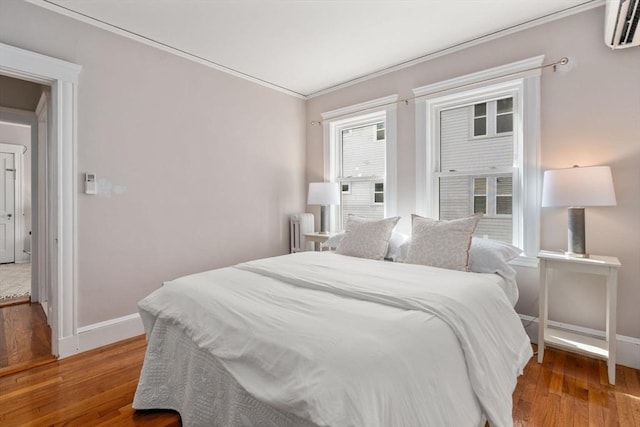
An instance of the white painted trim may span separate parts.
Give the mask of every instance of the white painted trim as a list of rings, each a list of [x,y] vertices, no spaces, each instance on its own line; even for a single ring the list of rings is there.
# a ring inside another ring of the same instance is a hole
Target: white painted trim
[[[355,115],[359,113],[369,113],[374,112],[372,110],[380,111],[382,108],[398,102],[398,95],[390,95],[385,97],[375,99],[329,111],[321,113],[321,117],[323,121],[339,118],[344,118],[345,120],[349,116]]]
[[[437,93],[439,97],[446,95],[448,91],[459,93],[464,85],[464,91],[473,89],[474,85],[485,86],[489,84],[486,80],[496,80],[490,84],[498,83],[502,81],[539,75],[541,74],[540,66],[543,65],[544,55],[538,56],[495,67],[474,73],[468,74],[412,89],[413,94],[416,98],[416,102],[422,101],[421,97],[433,97]]]
[[[51,295],[50,284],[46,277],[47,261],[46,234],[48,213],[46,204],[47,196],[46,176],[47,172],[47,142],[49,131],[49,112],[50,108],[49,97],[43,90],[35,111],[37,120],[38,133],[36,142],[32,145],[32,239],[31,255],[32,263],[32,301],[40,302],[46,315],[48,324],[51,325],[51,308],[48,303]]]
[[[292,90],[269,82],[233,69],[206,59],[197,55],[176,48],[149,38],[144,37],[109,24],[78,13],[51,2],[40,0],[25,0],[28,2],[38,6],[112,33],[177,56],[242,79],[295,97],[301,99],[306,99],[305,95]]]
[[[144,328],[139,314],[135,313],[129,315],[77,328],[78,344],[78,351],[83,352],[129,338],[140,335],[144,333]]]
[[[509,262],[510,265],[515,266],[533,268],[539,268],[539,260],[537,257],[533,257],[521,255],[514,259]]]
[[[67,81],[71,83],[77,83],[81,66],[55,58],[49,57],[43,55],[4,44],[0,44],[0,51],[7,61],[3,61],[2,74],[43,84],[50,84],[52,76],[57,80]],[[43,66],[46,67],[46,74],[42,74]]]
[[[77,251],[76,186],[76,141],[77,109],[76,88],[81,66],[0,43],[0,74],[47,84],[51,84],[52,106],[51,112],[53,130],[49,139],[49,145],[55,155],[48,158],[48,166],[53,173],[55,183],[50,181],[53,200],[57,200],[57,209],[50,213],[54,226],[48,231],[53,250],[49,252],[48,257],[52,262],[54,273],[50,278],[52,291],[50,303],[52,307],[52,353],[61,357],[69,356],[78,352],[77,339],[77,280],[76,261]]]
[[[640,369],[640,339],[618,334],[616,336],[616,363],[636,369]],[[547,321],[549,326],[567,331],[594,337],[601,339],[605,339],[605,331],[582,327],[575,325],[552,321]],[[532,342],[538,344],[538,318],[531,316],[519,314],[521,320],[526,331]]]
[[[307,95],[306,98],[310,99],[334,92],[359,83],[388,74],[425,62],[432,60],[478,45],[513,34],[521,31],[541,25],[595,8],[605,5],[605,0],[592,0],[577,6],[518,25],[467,41],[422,56],[418,58],[401,63],[348,81]]]

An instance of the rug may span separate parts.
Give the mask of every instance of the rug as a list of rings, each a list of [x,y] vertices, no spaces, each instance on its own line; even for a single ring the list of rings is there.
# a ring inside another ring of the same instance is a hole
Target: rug
[[[7,264],[0,264],[0,301],[10,299],[27,296],[30,296],[31,284],[31,262],[26,263],[21,263],[17,264],[13,263]]]

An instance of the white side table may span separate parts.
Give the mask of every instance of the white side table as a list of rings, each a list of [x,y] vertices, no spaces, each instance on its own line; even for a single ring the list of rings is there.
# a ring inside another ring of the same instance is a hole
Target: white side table
[[[326,234],[315,232],[313,233],[306,233],[304,234],[305,242],[305,247],[307,242],[314,242],[314,250],[318,251],[316,250],[322,251],[322,243],[323,243],[329,239],[330,235],[331,234]]]
[[[616,257],[612,257],[592,255],[588,258],[582,258],[568,257],[563,253],[547,251],[539,251],[538,256],[540,263],[539,329],[538,334],[538,363],[543,362],[545,344],[566,350],[606,360],[608,367],[608,376],[610,384],[615,385],[616,343],[617,289],[617,272],[621,264]],[[606,276],[606,291],[606,332],[605,339],[600,339],[548,327],[548,290],[553,269]]]

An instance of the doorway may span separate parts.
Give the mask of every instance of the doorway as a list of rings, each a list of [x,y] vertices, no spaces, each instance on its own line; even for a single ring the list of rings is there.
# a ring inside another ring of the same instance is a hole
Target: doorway
[[[32,260],[32,236],[37,240],[39,236],[34,233],[33,222],[38,220],[39,191],[37,185],[31,184],[44,174],[37,161],[39,152],[46,148],[46,130],[39,126],[39,117],[46,121],[46,94],[49,90],[48,86],[0,75],[0,337],[0,374],[30,367],[44,360],[52,360],[51,333],[46,314],[48,292],[39,292],[47,287],[44,281],[34,280]],[[39,139],[39,130],[43,133]]]
[[[30,254],[31,218],[31,157],[32,146],[30,126],[18,123],[11,123],[0,120],[0,305],[28,298],[31,293],[31,258]],[[6,107],[4,100],[0,98],[0,106]],[[4,81],[0,81],[0,88],[3,88]]]
[[[76,254],[76,163],[75,159],[77,106],[77,84],[81,67],[75,64],[33,52],[0,43],[0,75],[11,77],[48,86],[51,92],[47,102],[49,110],[48,137],[45,152],[38,160],[38,166],[44,160],[44,187],[39,179],[32,180],[32,186],[46,190],[46,203],[33,206],[33,216],[39,220],[32,221],[33,232],[32,247],[32,276],[40,283],[46,283],[50,293],[47,313],[51,328],[51,345],[53,354],[62,357],[70,356],[79,352],[77,324]],[[37,129],[37,123],[33,123],[32,129]],[[39,197],[43,196],[43,191],[38,191]],[[39,288],[33,287],[32,294]]]

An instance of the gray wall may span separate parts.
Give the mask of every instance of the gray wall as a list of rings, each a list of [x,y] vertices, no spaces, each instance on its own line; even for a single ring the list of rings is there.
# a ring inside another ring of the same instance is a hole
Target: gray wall
[[[65,60],[82,66],[78,90],[78,130],[77,147],[78,183],[82,190],[82,172],[97,173],[102,194],[93,197],[78,193],[77,210],[78,236],[78,304],[79,327],[138,312],[136,303],[167,280],[186,274],[228,265],[244,260],[287,253],[289,246],[288,215],[304,210],[305,186],[305,101],[260,86],[21,1],[0,0],[0,42]]]
[[[640,70],[640,47],[611,52],[603,43],[604,8],[601,7],[491,41],[345,88],[310,100],[307,106],[307,121],[318,120],[323,112],[398,93],[400,99],[413,96],[410,89],[543,54],[547,63],[568,55],[575,59],[576,66],[566,75],[545,71],[542,76],[541,111],[542,128],[541,141],[542,169],[569,167],[575,165],[611,165],[619,206],[587,209],[587,248],[590,253],[618,256],[623,264],[619,274],[618,333],[640,339],[640,170],[640,81],[637,77]],[[604,286],[588,278],[568,278],[564,285],[551,290],[550,316],[555,320],[600,329],[604,328]],[[409,230],[410,214],[415,211],[415,106],[398,105],[398,214],[402,216],[401,231]],[[543,208],[542,213],[541,248],[551,250],[566,249],[566,211],[561,208]],[[537,316],[538,292],[538,273],[536,269],[519,268],[520,300],[516,308],[519,313]],[[322,127],[307,126],[307,181],[317,181],[323,177]]]

